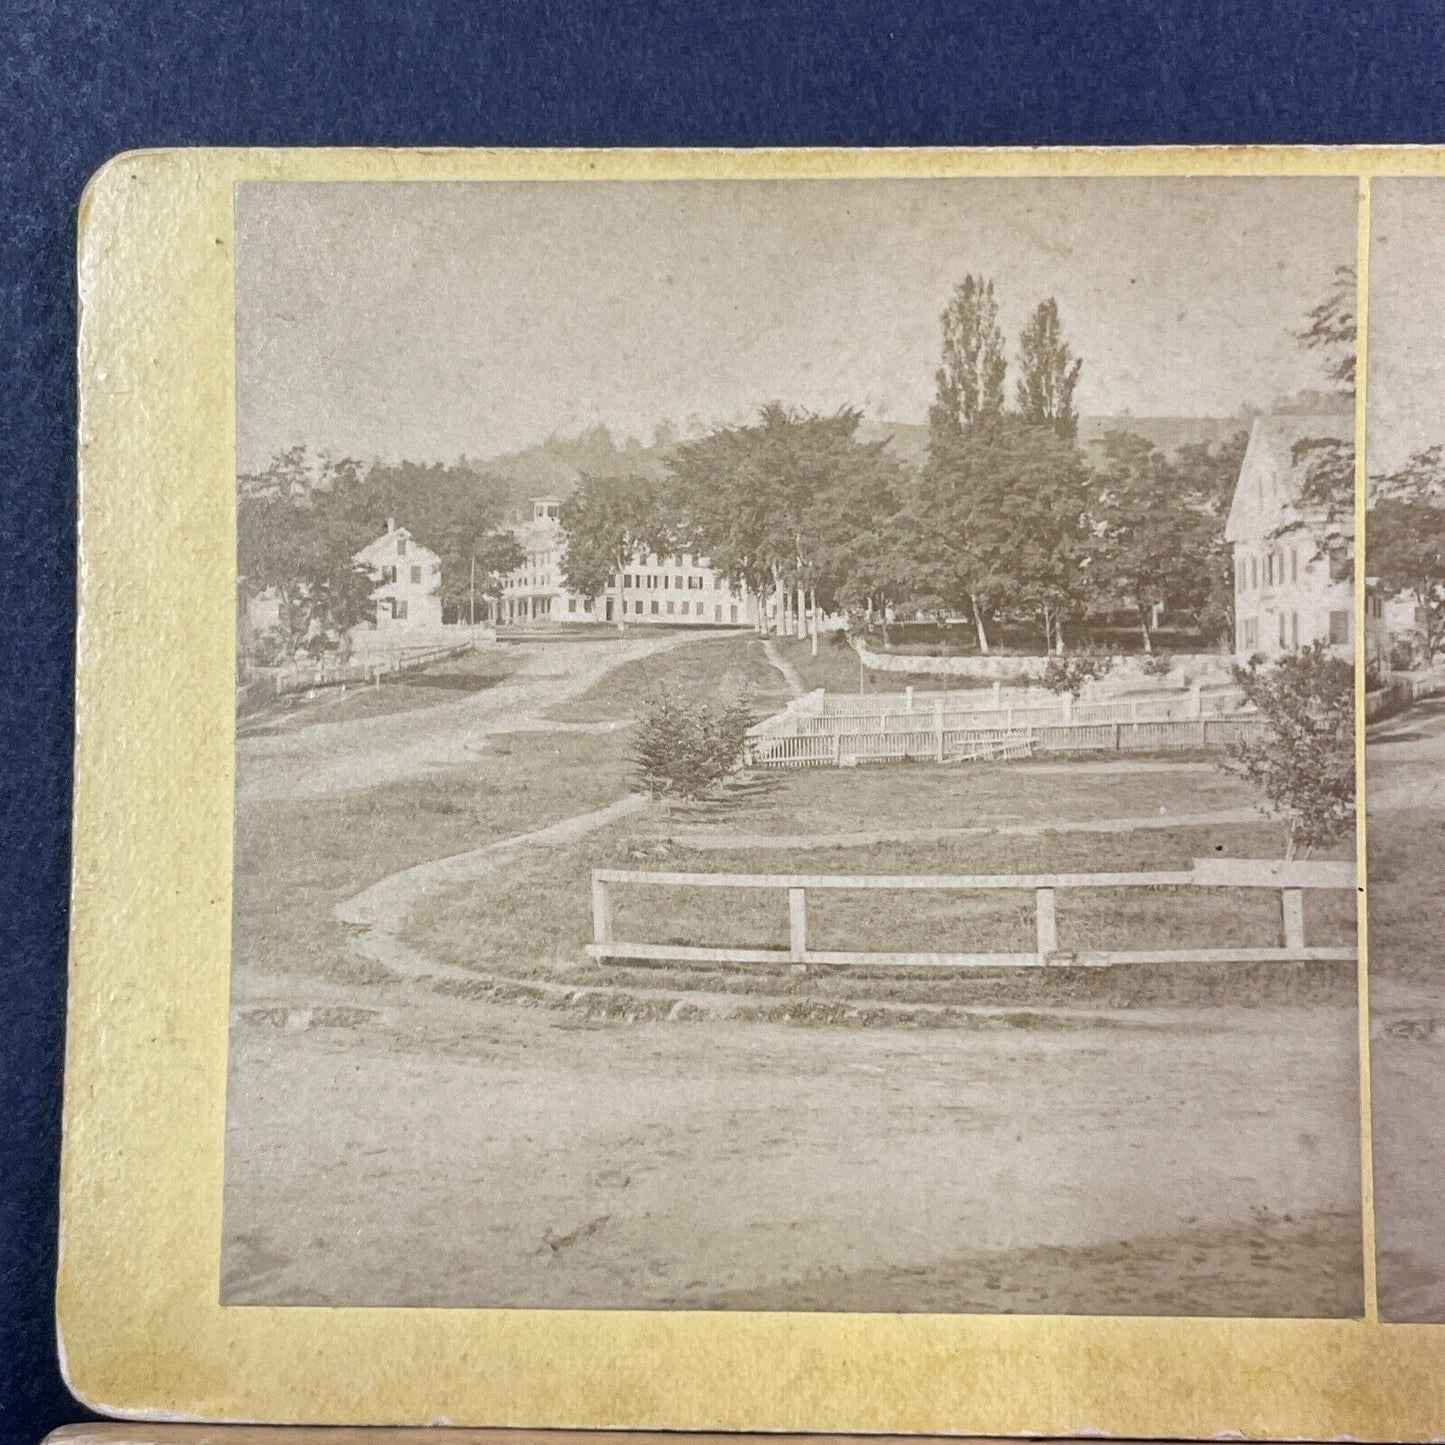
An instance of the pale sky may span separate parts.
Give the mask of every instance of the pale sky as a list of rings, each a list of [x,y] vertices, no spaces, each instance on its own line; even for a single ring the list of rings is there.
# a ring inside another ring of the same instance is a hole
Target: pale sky
[[[1372,182],[1369,320],[1367,446],[1371,475],[1395,470],[1414,453],[1445,442],[1445,271],[1445,180],[1385,180]]]
[[[955,283],[975,271],[995,279],[1011,364],[1024,318],[1040,298],[1057,297],[1066,334],[1085,366],[1075,401],[1083,414],[1224,415],[1322,381],[1318,363],[1293,337],[1356,246],[1355,182],[1348,179],[1049,179],[1044,180],[458,183],[246,183],[237,188],[238,462],[247,471],[293,443],[352,456],[429,461],[494,454],[599,423],[648,441],[656,424],[740,420],[769,399],[825,412],[852,403],[880,421],[925,421],[940,347],[939,316]]]

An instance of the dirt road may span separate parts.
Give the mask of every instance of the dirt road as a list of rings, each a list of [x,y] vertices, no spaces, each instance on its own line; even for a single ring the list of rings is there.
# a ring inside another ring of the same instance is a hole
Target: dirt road
[[[387,953],[416,898],[439,884],[506,864],[519,843],[511,839],[355,878],[343,893],[328,864],[280,889],[252,877],[252,907],[331,910],[380,970],[324,973],[272,946],[267,972],[236,964],[228,1121],[223,1296],[229,1303],[601,1307],[789,1308],[1351,1316],[1361,1309],[1356,1017],[1348,1006],[1211,1006],[1128,1011],[1127,1027],[1102,1017],[957,1029],[807,1027],[720,1018],[686,1024],[591,1021],[579,1015],[446,996],[427,983],[433,960]],[[591,687],[606,668],[683,640],[651,637],[625,643],[539,644],[524,673],[459,703],[245,742],[240,759],[242,798],[262,829],[268,814],[311,818],[313,799],[427,777],[473,756],[490,734],[535,726],[544,710]],[[587,813],[546,824],[563,836],[614,810],[596,799]],[[296,848],[258,852],[266,868],[294,870]],[[316,948],[317,931],[301,927],[273,936]]]
[[[233,1066],[247,1081],[231,1107],[224,1299],[232,1303],[461,1306],[932,1309],[1347,1316],[1360,1310],[1360,1222],[1352,1009],[1210,1009],[1134,1022],[1129,1029],[930,1031],[794,1028],[770,1024],[571,1024],[565,1015],[433,999],[427,1006],[394,1002],[368,1021],[323,1012],[311,1029],[264,1018],[236,1027]]]
[[[529,649],[530,655],[519,671],[501,684],[445,705],[369,718],[343,719],[271,735],[237,740],[237,805],[280,799],[318,798],[417,778],[461,765],[494,734],[558,726],[541,719],[547,709],[584,694],[615,667],[685,643],[689,636],[681,632],[632,638],[509,644]]]
[[[1445,953],[1439,928],[1445,920],[1445,699],[1434,699],[1373,727],[1367,739],[1366,762],[1370,897],[1369,959],[1371,1008],[1372,1127],[1379,1300],[1382,1318],[1412,1322],[1445,1320],[1445,1062]]]

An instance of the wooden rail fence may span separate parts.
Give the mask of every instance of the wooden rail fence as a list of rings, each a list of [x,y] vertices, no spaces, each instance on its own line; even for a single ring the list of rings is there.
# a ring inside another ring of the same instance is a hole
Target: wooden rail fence
[[[1238,859],[1196,859],[1188,871],[1033,875],[753,875],[596,869],[592,873],[593,943],[586,948],[592,958],[735,964],[789,964],[793,966],[943,967],[948,968],[1082,966],[1102,967],[1132,964],[1315,962],[1354,961],[1355,948],[1306,945],[1302,894],[1311,889],[1355,890],[1355,864],[1347,862]],[[818,890],[958,891],[981,890],[1033,891],[1035,898],[1036,948],[1029,952],[901,952],[816,950],[808,945],[807,893]],[[1055,900],[1058,891],[1125,887],[1270,889],[1280,893],[1282,943],[1243,948],[1150,949],[1129,951],[1060,951]],[[612,888],[637,887],[771,889],[788,894],[789,948],[736,948],[624,942],[613,936]]]

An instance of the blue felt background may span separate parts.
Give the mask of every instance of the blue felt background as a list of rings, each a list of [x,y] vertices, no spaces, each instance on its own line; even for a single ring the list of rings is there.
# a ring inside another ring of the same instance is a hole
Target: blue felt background
[[[569,144],[1337,142],[1445,140],[1445,7],[1411,0],[1379,6],[1344,0],[1229,0],[1225,3],[1032,5],[1020,0],[930,5],[923,0],[640,4],[630,0],[452,3],[441,0],[171,0],[102,4],[0,0],[0,814],[0,1442],[35,1441],[48,1427],[83,1417],[58,1380],[50,1314],[64,969],[74,566],[73,220],[83,181],[108,155],[131,147],[200,144]]]

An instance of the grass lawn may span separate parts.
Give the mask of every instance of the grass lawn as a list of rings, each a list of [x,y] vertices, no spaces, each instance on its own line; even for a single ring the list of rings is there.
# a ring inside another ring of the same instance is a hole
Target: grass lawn
[[[1383,983],[1398,983],[1427,990],[1436,997],[1441,992],[1441,941],[1445,934],[1445,891],[1441,887],[1442,860],[1445,856],[1445,814],[1433,808],[1393,810],[1370,820],[1368,833],[1369,931],[1369,961],[1371,978]]]
[[[678,821],[712,824],[728,832],[790,835],[915,828],[942,828],[1004,823],[1045,823],[1207,812],[1254,805],[1253,789],[1222,770],[1138,772],[1066,772],[1056,763],[944,765],[917,762],[839,770],[825,768],[770,771],[759,775],[750,789],[739,790],[738,801],[678,811]]]
[[[1274,825],[1260,823],[1164,830],[1138,835],[1085,834],[972,838],[937,842],[773,852],[693,852],[675,844],[660,856],[645,825],[619,824],[569,848],[521,853],[497,874],[430,899],[413,917],[410,939],[431,955],[462,967],[521,974],[578,964],[591,937],[590,870],[596,866],[723,872],[941,873],[951,874],[1183,869],[1196,856],[1279,856],[1281,835]],[[809,941],[823,949],[1028,950],[1034,946],[1032,894],[870,893],[818,893],[809,899]],[[1272,891],[1112,890],[1060,895],[1058,917],[1060,948],[1180,947],[1190,940],[1215,948],[1279,942],[1279,902]],[[780,892],[635,888],[613,890],[616,935],[632,941],[744,947],[786,947],[787,903]],[[1157,1002],[1201,991],[1239,989],[1241,969],[1195,966],[1182,969],[1055,971],[1044,982],[1015,973],[971,976],[970,987],[988,987],[990,1002],[1036,994],[1040,988],[1093,1001]],[[1307,936],[1312,942],[1342,944],[1354,938],[1354,896],[1320,893],[1307,896]],[[1315,978],[1349,998],[1354,966],[1320,968],[1312,975],[1291,974],[1311,989]],[[1271,990],[1263,989],[1252,983],[1241,997],[1259,1000]]]
[[[466,771],[315,801],[253,803],[242,808],[237,831],[234,916],[236,962],[243,967],[352,980],[369,969],[347,951],[344,931],[331,915],[335,904],[393,872],[421,862],[461,852],[604,805],[625,791],[626,754],[615,737],[569,734],[517,734],[495,740]]]
[[[555,721],[586,722],[637,717],[649,696],[663,687],[691,698],[745,698],[760,717],[778,711],[791,697],[782,675],[767,659],[761,640],[753,635],[717,634],[702,636],[660,653],[621,666],[581,697],[553,708],[547,715]],[[634,639],[641,629],[632,629],[626,636]]]
[[[464,696],[493,687],[517,671],[526,655],[514,646],[503,644],[449,658],[416,672],[386,675],[376,684],[363,683],[324,689],[312,700],[300,694],[238,721],[238,736],[258,736],[297,729],[321,723],[392,714],[454,701]]]

